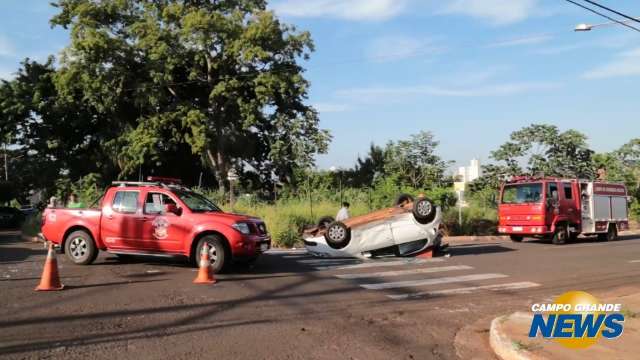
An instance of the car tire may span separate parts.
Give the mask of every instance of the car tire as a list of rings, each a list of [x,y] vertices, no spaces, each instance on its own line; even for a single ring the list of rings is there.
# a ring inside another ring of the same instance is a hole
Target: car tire
[[[416,221],[422,224],[426,224],[430,223],[435,219],[437,211],[436,207],[433,202],[425,198],[419,198],[413,202],[413,207],[412,212]]]
[[[329,246],[335,249],[340,249],[344,248],[349,244],[350,240],[350,230],[343,222],[335,221],[328,226],[324,236],[326,241]]]
[[[322,229],[326,229],[329,225],[335,221],[331,216],[327,216],[320,218],[320,220],[318,222],[317,227]]]
[[[514,242],[522,242],[524,238],[523,236],[514,235],[510,235],[510,239]]]
[[[569,237],[568,231],[567,227],[563,225],[558,225],[560,226],[557,226],[556,230],[552,238],[552,243],[556,245],[561,245],[565,244]]]
[[[229,262],[228,259],[230,255],[227,251],[224,241],[219,235],[206,235],[198,243],[194,256],[196,267],[199,263],[201,250],[205,243],[209,246],[209,258],[213,273],[219,273],[225,270]]]
[[[395,206],[399,206],[407,202],[412,202],[414,201],[414,197],[412,195],[404,193],[401,194],[397,196],[393,205]]]
[[[72,262],[77,265],[88,265],[94,262],[98,255],[98,250],[92,237],[92,236],[82,229],[71,233],[65,240],[65,253]]]

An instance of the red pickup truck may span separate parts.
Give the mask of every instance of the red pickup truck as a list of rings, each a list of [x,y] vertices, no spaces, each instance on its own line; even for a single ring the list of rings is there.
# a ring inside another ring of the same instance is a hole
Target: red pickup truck
[[[209,245],[212,268],[217,273],[233,260],[253,260],[271,247],[271,239],[267,231],[265,223],[258,218],[224,212],[208,199],[178,184],[160,182],[115,182],[106,192],[97,208],[83,209],[47,208],[43,214],[42,233],[46,239],[60,246],[61,250],[76,264],[87,265],[95,260],[100,250],[123,256],[135,255],[176,256],[186,257],[193,265],[205,242]]]

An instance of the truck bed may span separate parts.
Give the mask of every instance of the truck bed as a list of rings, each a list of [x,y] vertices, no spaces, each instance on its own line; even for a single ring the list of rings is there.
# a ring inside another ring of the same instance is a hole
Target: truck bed
[[[100,222],[101,216],[101,210],[97,208],[87,209],[48,208],[43,212],[43,220],[42,233],[47,240],[60,245],[64,239],[66,233],[72,226],[83,226],[90,230],[92,237],[98,241],[99,237]]]

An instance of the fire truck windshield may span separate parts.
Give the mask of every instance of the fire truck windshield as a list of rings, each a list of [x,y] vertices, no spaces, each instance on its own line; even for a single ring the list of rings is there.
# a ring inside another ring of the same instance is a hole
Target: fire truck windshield
[[[542,201],[542,183],[530,183],[528,184],[515,184],[505,185],[502,198],[502,204],[515,204],[538,203]]]

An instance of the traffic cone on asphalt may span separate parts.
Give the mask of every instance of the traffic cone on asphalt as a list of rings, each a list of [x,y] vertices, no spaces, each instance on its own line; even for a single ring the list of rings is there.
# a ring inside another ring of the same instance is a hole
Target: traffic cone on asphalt
[[[209,255],[209,246],[205,243],[202,249],[200,254],[199,269],[196,279],[194,279],[193,283],[198,284],[212,284],[216,282],[212,271],[211,266]]]
[[[48,252],[40,283],[35,290],[38,291],[51,291],[62,290],[64,287],[60,280],[56,257],[55,252],[53,248],[53,244],[49,244]]]

